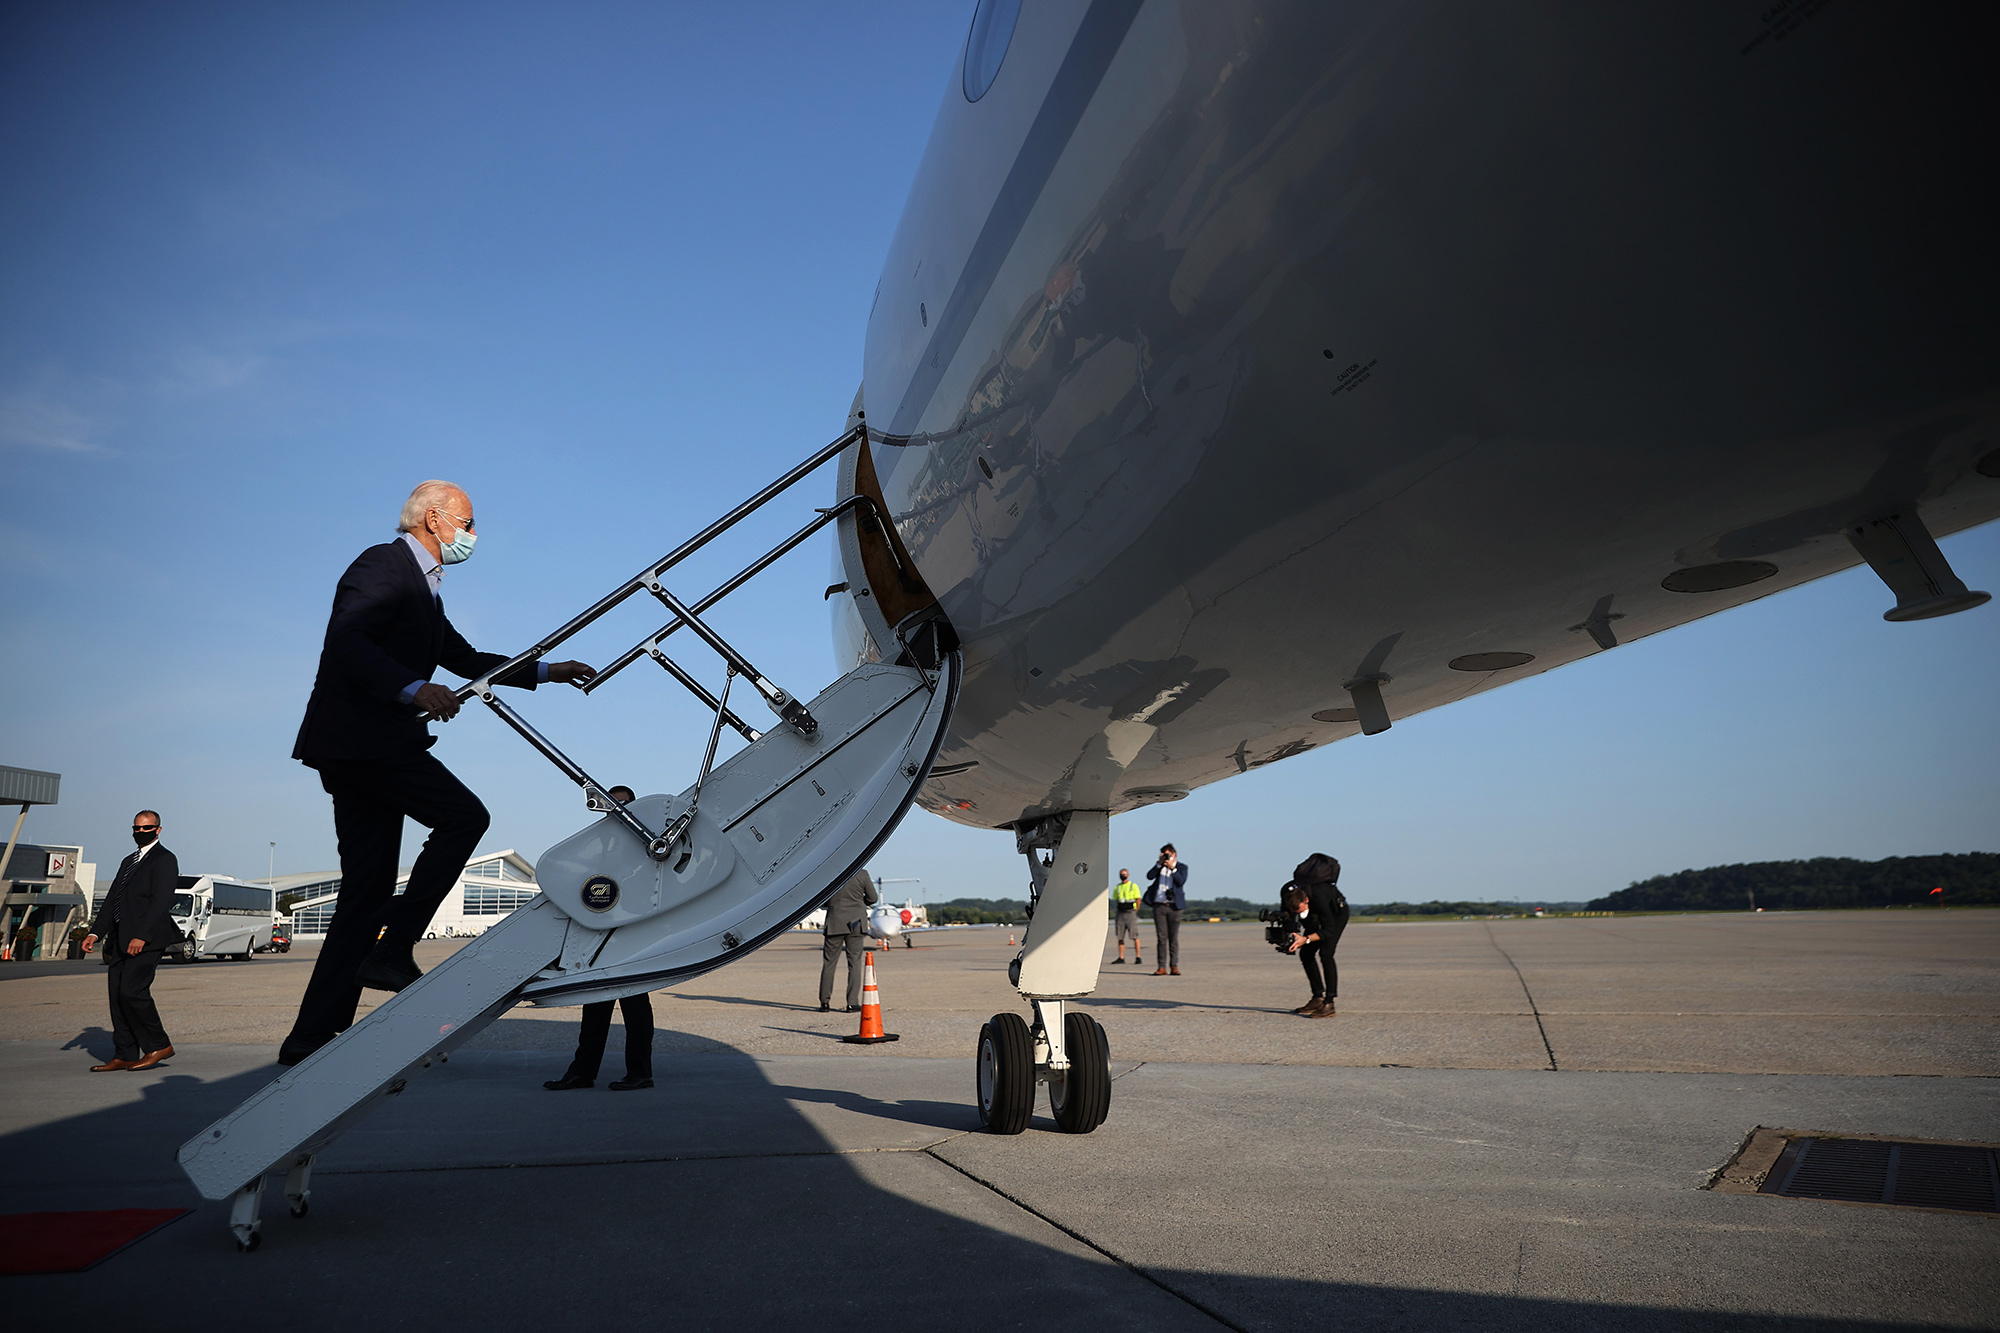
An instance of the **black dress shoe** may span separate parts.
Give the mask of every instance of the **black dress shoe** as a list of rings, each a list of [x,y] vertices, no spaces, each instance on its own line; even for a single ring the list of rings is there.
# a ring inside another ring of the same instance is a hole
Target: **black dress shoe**
[[[855,1013],[860,1011],[861,1006],[857,1005],[847,1005],[844,1012]]]
[[[819,1012],[830,1012],[830,1003],[826,1002],[822,1002],[819,1006]]]
[[[356,978],[360,985],[367,988],[399,992],[420,978],[422,973],[415,965],[408,946],[393,946],[378,944],[363,961],[357,971]]]
[[[607,1086],[612,1091],[625,1091],[651,1088],[655,1085],[653,1078],[649,1076],[641,1077],[629,1077],[612,1082]]]
[[[330,1036],[323,1039],[308,1041],[289,1036],[282,1044],[276,1062],[283,1067],[292,1067],[302,1062],[322,1046],[334,1039]]]
[[[584,1078],[568,1074],[557,1080],[544,1081],[543,1087],[547,1090],[554,1091],[588,1089],[594,1087],[594,1079]]]

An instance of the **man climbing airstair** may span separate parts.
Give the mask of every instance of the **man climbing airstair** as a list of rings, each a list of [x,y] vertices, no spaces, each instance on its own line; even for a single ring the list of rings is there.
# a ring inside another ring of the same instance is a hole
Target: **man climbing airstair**
[[[457,692],[461,700],[476,697],[580,787],[598,819],[550,850],[537,865],[543,895],[451,956],[183,1145],[178,1160],[205,1198],[235,1198],[230,1225],[240,1248],[258,1247],[266,1176],[282,1169],[293,1215],[308,1211],[313,1157],[362,1116],[518,1003],[572,1005],[644,992],[712,970],[759,947],[820,905],[887,840],[929,773],[956,700],[962,665],[950,629],[927,594],[895,625],[896,661],[864,663],[806,703],[776,685],[702,618],[711,607],[830,523],[841,523],[843,540],[867,545],[906,591],[923,589],[873,495],[856,490],[693,604],[682,601],[662,581],[675,566],[842,452],[866,450],[864,421],[532,647]],[[493,682],[550,651],[641,591],[658,600],[673,618],[617,659],[584,688],[592,692],[640,657],[650,658],[714,712],[706,749],[690,787],[622,803],[498,696]],[[723,688],[713,694],[663,651],[664,641],[685,627],[723,659]],[[739,678],[760,695],[779,723],[760,733],[729,707]],[[718,765],[715,754],[725,724],[749,744]]]

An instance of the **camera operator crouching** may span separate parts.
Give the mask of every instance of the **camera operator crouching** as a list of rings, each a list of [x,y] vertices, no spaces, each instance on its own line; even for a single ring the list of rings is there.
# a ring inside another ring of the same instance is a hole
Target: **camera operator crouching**
[[[1296,867],[1292,881],[1281,891],[1281,902],[1291,918],[1292,932],[1286,949],[1300,957],[1312,990],[1312,1000],[1293,1012],[1312,1018],[1329,1018],[1335,1015],[1338,986],[1335,950],[1350,917],[1349,905],[1337,885],[1341,865],[1333,857],[1317,852]]]

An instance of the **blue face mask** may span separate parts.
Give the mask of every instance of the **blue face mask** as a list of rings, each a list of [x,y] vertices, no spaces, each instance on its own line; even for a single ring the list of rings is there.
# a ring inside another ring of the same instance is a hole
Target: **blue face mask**
[[[455,534],[451,541],[441,544],[440,559],[442,564],[451,565],[465,561],[473,552],[477,539],[474,533],[461,529],[455,529]]]

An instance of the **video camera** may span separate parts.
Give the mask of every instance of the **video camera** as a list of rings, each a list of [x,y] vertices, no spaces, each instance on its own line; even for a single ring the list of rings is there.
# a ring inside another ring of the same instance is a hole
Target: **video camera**
[[[1264,925],[1265,940],[1281,953],[1289,953],[1289,943],[1293,934],[1300,933],[1302,929],[1296,916],[1285,911],[1282,907],[1264,908],[1259,910],[1259,919]]]

